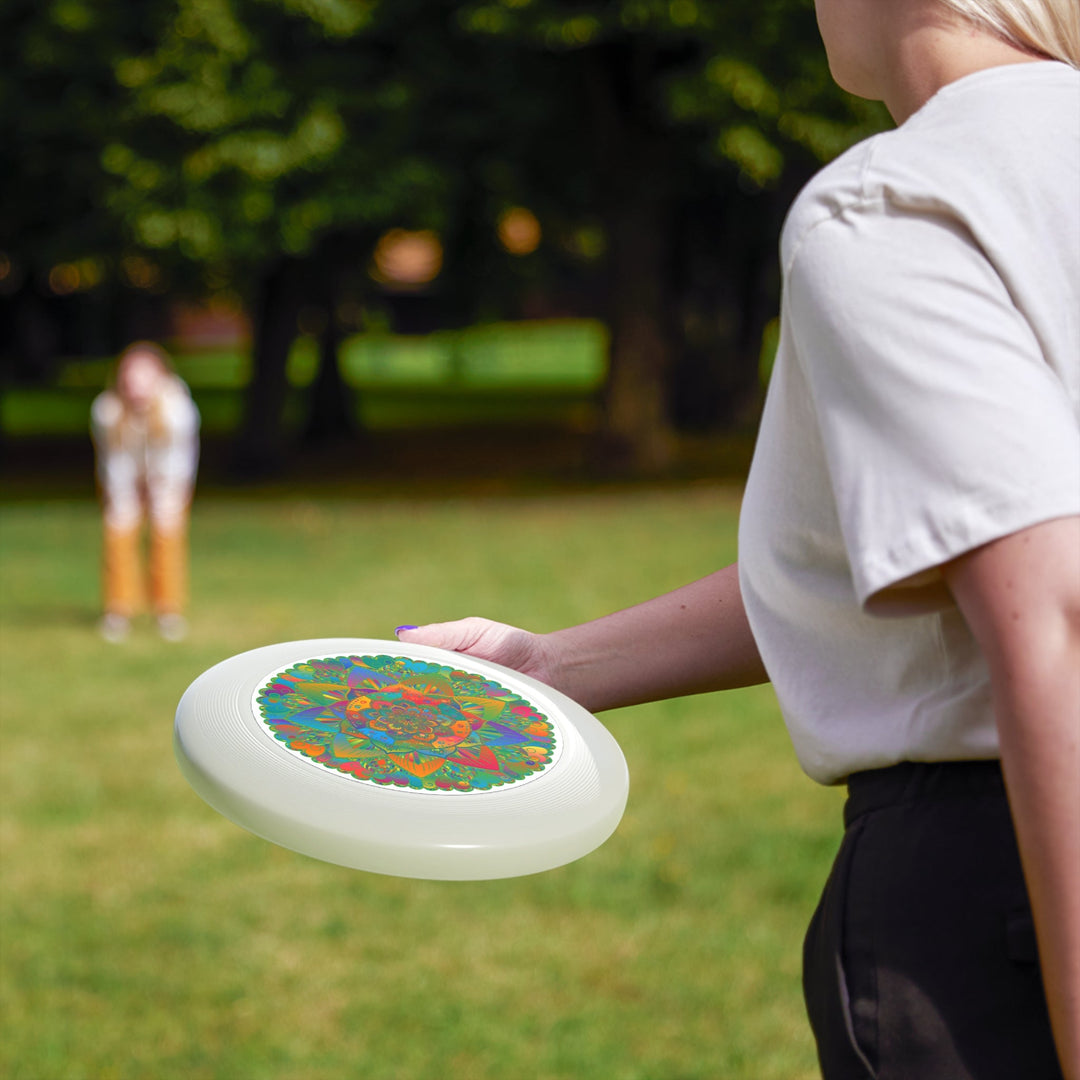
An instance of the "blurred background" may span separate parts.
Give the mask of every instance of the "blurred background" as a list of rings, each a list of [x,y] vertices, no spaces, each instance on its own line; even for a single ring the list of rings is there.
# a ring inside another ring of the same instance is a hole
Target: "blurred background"
[[[821,164],[888,123],[883,111],[832,86],[809,0],[143,0],[7,0],[0,14],[0,654],[3,1073],[30,1080],[118,1077],[588,1077],[645,1080],[816,1075],[798,989],[799,945],[839,833],[838,799],[799,776],[768,688],[649,706],[607,718],[631,761],[631,807],[616,838],[578,865],[516,882],[452,886],[381,879],[315,863],[247,836],[203,806],[178,777],[170,749],[172,710],[187,683],[216,660],[270,641],[336,635],[389,637],[395,624],[482,614],[542,630],[593,617],[713,570],[734,557],[738,501],[777,335],[779,230],[791,198]],[[202,461],[191,526],[191,635],[177,645],[140,631],[119,647],[98,639],[100,531],[87,422],[117,353],[136,338],[163,343],[202,412]]]
[[[809,0],[621,0],[612,2],[395,0],[150,0],[141,4],[8,0],[3,13],[0,204],[0,348],[4,369],[0,422],[9,463],[17,469],[31,442],[85,434],[88,398],[105,383],[105,360],[136,337],[159,340],[172,350],[203,412],[211,466],[243,478],[273,476],[313,443],[353,444],[366,433],[498,424],[589,436],[589,462],[607,470],[655,472],[673,468],[698,436],[751,429],[775,332],[778,229],[793,195],[819,164],[883,124],[883,113],[831,86]]]

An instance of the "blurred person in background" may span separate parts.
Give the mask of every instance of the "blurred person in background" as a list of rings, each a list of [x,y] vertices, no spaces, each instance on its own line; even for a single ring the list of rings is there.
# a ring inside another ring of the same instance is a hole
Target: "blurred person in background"
[[[469,653],[529,673],[595,710],[771,680],[801,764],[815,781],[848,785],[844,839],[804,942],[803,987],[823,1075],[833,1080],[1080,1080],[1080,70],[1080,4],[1075,0],[816,0],[818,21],[835,81],[856,95],[885,102],[899,127],[855,146],[819,173],[796,199],[783,229],[781,339],[741,513],[738,563],[664,596],[580,626],[541,635],[478,618],[398,630],[400,639]]]
[[[165,351],[151,342],[138,342],[125,349],[118,360],[113,384],[95,399],[90,413],[104,523],[103,574],[104,613],[98,627],[105,640],[118,643],[128,636],[131,619],[144,607],[147,595],[162,638],[172,641],[183,639],[188,628],[185,617],[188,553],[188,519],[199,454],[199,414],[185,383],[176,375]],[[145,577],[142,553],[143,526],[149,520],[149,581]]]

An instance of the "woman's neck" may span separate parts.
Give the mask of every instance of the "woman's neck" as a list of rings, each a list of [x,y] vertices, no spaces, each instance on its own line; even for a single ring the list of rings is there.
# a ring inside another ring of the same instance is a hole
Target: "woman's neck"
[[[895,40],[896,44],[881,73],[882,99],[897,124],[901,124],[917,111],[944,86],[973,73],[995,67],[1040,61],[1046,58],[1019,48],[991,33],[965,23],[926,19],[913,22]]]

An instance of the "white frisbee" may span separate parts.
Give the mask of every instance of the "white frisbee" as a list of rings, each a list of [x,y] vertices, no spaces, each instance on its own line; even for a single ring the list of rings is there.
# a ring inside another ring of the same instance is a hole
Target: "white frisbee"
[[[224,816],[267,840],[325,861],[382,874],[444,880],[492,879],[535,873],[568,863],[599,847],[618,826],[628,797],[628,770],[618,743],[596,718],[565,695],[511,669],[454,652],[393,641],[335,638],[274,644],[231,657],[200,675],[183,695],[176,713],[174,744],[180,768],[197,793]]]

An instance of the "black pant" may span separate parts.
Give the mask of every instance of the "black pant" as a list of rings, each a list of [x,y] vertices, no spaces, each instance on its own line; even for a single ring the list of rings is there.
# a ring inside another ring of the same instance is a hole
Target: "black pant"
[[[804,991],[825,1080],[1061,1080],[1040,976],[1033,924],[999,763],[955,762],[936,764],[905,764],[852,776],[845,811],[845,836],[804,942]]]

